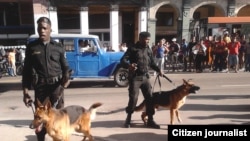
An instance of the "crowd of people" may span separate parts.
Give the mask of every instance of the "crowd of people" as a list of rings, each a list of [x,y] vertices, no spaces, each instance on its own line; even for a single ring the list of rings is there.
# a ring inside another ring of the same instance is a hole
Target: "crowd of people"
[[[0,71],[2,76],[4,72],[6,76],[7,75],[12,76],[14,77],[17,76],[17,70],[16,63],[20,62],[20,65],[24,60],[25,56],[25,52],[24,49],[17,49],[13,48],[9,49],[3,49],[3,47],[0,51]]]
[[[248,72],[250,71],[250,41],[247,43],[245,36],[240,34],[240,31],[230,35],[228,31],[224,31],[223,35],[219,36],[213,36],[205,37],[198,39],[194,36],[189,42],[185,40],[187,39],[182,39],[181,43],[178,43],[174,37],[171,42],[163,38],[155,45],[152,46],[152,50],[154,55],[155,61],[159,68],[163,70],[171,71],[172,69],[173,72],[177,71],[202,73],[206,69],[212,72],[230,72],[232,71],[236,73],[240,70]]]

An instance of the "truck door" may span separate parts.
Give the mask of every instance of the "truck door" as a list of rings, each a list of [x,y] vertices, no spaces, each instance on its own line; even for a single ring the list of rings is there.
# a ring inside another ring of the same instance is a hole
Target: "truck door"
[[[78,48],[77,63],[78,75],[84,77],[97,77],[99,76],[98,71],[99,73],[100,65],[101,65],[99,60],[100,58],[96,45],[97,44],[95,39],[91,38],[82,38],[84,39],[79,39],[78,44]],[[84,42],[82,46],[81,46],[80,42],[82,41]]]

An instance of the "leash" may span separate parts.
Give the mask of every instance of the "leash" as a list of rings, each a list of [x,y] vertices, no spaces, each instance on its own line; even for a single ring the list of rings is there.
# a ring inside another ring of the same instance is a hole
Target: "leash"
[[[33,100],[30,100],[28,103],[28,104],[31,108],[33,113],[33,115],[35,115],[35,111],[33,106],[34,106]],[[29,126],[30,129],[35,129],[32,123],[32,121]]]
[[[154,87],[156,83],[156,82],[158,78],[158,82],[160,87],[160,94],[161,92],[161,85],[160,76],[159,73],[156,77],[152,91],[153,92],[154,91]],[[162,77],[169,81],[174,87],[175,85],[175,83],[165,75],[164,76],[164,73]]]
[[[34,105],[33,100],[30,100],[28,103],[28,104],[31,108],[34,116],[35,112],[33,105],[34,107],[33,103]]]
[[[55,103],[53,104],[53,108],[57,108],[56,107],[61,99],[62,99],[62,94],[63,96],[62,92],[64,91],[65,87],[61,85],[57,88],[59,89],[58,92],[60,94],[57,99]]]
[[[34,105],[33,100],[30,100],[28,103],[32,110],[33,114],[34,116],[35,114],[35,108],[33,107]],[[29,126],[30,129],[35,129],[35,128],[32,123],[32,121]],[[42,122],[41,125],[42,126],[44,126]]]

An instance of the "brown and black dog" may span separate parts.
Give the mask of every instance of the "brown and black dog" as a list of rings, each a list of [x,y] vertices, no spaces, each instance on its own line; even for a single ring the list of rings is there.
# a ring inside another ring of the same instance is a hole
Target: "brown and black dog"
[[[174,124],[174,120],[175,114],[177,117],[179,122],[181,122],[180,114],[179,113],[179,109],[185,104],[186,96],[187,96],[192,93],[196,94],[194,93],[200,89],[200,87],[195,85],[189,80],[187,81],[183,79],[183,84],[174,89],[173,89],[169,91],[154,92],[153,95],[153,104],[156,110],[157,109],[160,107],[171,110],[170,111],[170,124]],[[141,117],[145,125],[147,124],[147,115],[145,111],[145,104],[145,100],[135,108],[135,111],[140,111],[144,110],[142,113]]]
[[[32,125],[36,128],[36,132],[37,132],[41,131],[42,127],[45,127],[47,132],[50,137],[52,137],[53,141],[69,141],[71,134],[75,131],[79,133],[83,133],[84,139],[83,137],[83,141],[88,137],[89,141],[93,141],[93,138],[90,131],[91,129],[91,122],[95,117],[97,108],[103,104],[99,103],[95,103],[91,105],[89,109],[85,109],[84,107],[76,105],[69,106],[62,109],[57,109],[53,108],[49,99],[46,99],[42,105],[38,99],[37,102],[37,107],[34,116],[34,120],[32,121]]]

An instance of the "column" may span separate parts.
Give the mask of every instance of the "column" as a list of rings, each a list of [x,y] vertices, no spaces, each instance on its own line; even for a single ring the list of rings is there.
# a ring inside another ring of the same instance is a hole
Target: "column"
[[[151,37],[149,45],[151,47],[154,42],[155,45],[156,40],[155,42],[156,38],[155,40],[156,30],[156,19],[148,19],[148,32],[152,33],[151,34]]]
[[[57,8],[55,7],[50,6],[48,9],[48,16],[51,21],[52,27],[52,34],[58,34],[58,21],[57,12]]]
[[[235,12],[236,1],[234,0],[230,0],[229,2],[228,0],[227,14],[228,17],[232,17],[236,16],[234,10]]]
[[[88,7],[81,7],[80,10],[81,10],[80,13],[80,33],[83,34],[89,34],[89,22],[88,11]]]
[[[181,16],[177,18],[177,41],[181,43],[182,39],[182,27],[183,29],[182,22],[182,17]]]
[[[34,18],[35,34],[39,34],[37,32],[37,20],[41,17],[48,17],[47,5],[42,4],[42,2],[38,0],[33,0],[33,8]]]
[[[147,8],[145,7],[141,7],[139,14],[139,24],[138,22],[139,26],[139,33],[143,31],[147,31]]]
[[[119,16],[118,5],[113,5],[111,6],[110,17],[110,46],[111,46],[113,50],[118,51],[119,51],[119,25],[118,27],[119,23]]]
[[[182,39],[186,39],[186,41],[189,41],[191,37],[189,30],[190,30],[190,24],[192,21],[190,19],[190,9],[189,7],[185,7],[183,8],[182,19],[182,26],[181,24],[182,28],[182,34],[181,32],[182,36]]]

